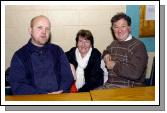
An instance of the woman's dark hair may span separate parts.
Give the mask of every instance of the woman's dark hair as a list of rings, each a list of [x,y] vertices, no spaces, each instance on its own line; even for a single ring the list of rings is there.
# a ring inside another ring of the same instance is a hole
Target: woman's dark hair
[[[76,47],[79,39],[79,36],[81,36],[85,38],[86,40],[90,40],[92,47],[93,49],[94,45],[94,39],[92,33],[88,30],[81,29],[77,34],[76,37]]]
[[[112,17],[111,21],[112,25],[112,27],[114,23],[121,19],[123,19],[127,21],[129,27],[130,25],[131,27],[131,18],[124,13],[122,12],[118,13],[116,15]]]

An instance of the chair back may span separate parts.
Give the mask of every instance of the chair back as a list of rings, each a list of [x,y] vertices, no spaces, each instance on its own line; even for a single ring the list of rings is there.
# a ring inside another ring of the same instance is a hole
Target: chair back
[[[154,86],[155,84],[155,58],[154,56],[153,61],[152,68],[150,78],[150,86]]]

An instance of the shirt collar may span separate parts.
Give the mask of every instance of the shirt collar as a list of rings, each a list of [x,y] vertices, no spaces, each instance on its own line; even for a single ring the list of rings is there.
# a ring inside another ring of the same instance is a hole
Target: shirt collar
[[[47,48],[47,44],[42,47],[39,47],[35,45],[31,42],[31,38],[28,43],[28,48],[30,52],[31,53],[35,53],[33,52],[40,53],[41,51],[44,52],[45,52]]]
[[[132,35],[130,33],[128,37],[125,41],[128,41],[132,39]]]

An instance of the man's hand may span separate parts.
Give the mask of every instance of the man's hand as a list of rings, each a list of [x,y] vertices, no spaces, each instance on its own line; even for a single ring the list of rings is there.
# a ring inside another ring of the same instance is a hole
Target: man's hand
[[[108,69],[112,69],[114,67],[115,63],[114,60],[113,62],[110,54],[106,54],[103,59],[104,59],[105,64],[107,68]]]
[[[61,91],[55,91],[47,94],[59,94],[63,92],[63,90],[59,90]]]

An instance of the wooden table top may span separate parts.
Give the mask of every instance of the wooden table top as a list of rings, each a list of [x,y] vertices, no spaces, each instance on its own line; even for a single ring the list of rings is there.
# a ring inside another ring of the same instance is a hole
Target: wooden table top
[[[81,93],[70,93],[54,94],[46,94],[30,95],[17,95],[5,96],[5,100],[8,101],[91,101],[90,93],[88,92],[85,92]]]
[[[5,96],[5,100],[8,101],[92,101],[90,100],[97,101],[154,101],[155,99],[155,87],[153,86],[149,86],[151,87],[144,87],[126,88],[109,89],[97,90],[92,90],[89,92],[71,93],[53,94],[47,94],[29,95],[17,95]]]
[[[155,99],[155,87],[153,86],[149,86],[151,87],[142,87],[128,88],[124,88],[110,89],[98,90],[94,90],[90,91],[90,93],[92,97],[93,101],[154,101]]]

